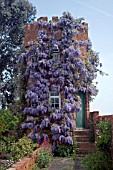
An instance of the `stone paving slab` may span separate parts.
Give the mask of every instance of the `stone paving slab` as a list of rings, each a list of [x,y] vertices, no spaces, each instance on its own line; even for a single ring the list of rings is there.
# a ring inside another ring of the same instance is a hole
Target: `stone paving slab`
[[[50,170],[74,170],[74,160],[71,158],[63,158],[57,157],[59,158],[54,158],[51,166],[49,169]]]
[[[76,160],[74,160],[71,158],[62,158],[56,157],[55,159],[54,157],[51,167],[47,170],[85,170],[85,169],[80,163],[80,159],[82,159],[77,157]]]

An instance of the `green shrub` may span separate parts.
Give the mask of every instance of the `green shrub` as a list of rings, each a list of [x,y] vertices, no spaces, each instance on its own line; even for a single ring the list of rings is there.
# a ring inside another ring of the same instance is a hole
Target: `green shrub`
[[[6,154],[10,153],[11,149],[12,142],[13,144],[15,141],[15,136],[11,135],[13,136],[7,136],[9,137],[5,136],[2,136],[1,140],[0,138],[0,145],[1,143],[0,147],[0,151],[1,155],[4,154],[8,155]]]
[[[49,167],[50,164],[52,160],[52,154],[50,150],[48,149],[50,148],[44,148],[44,146],[38,155],[37,154],[36,162],[36,166],[40,168],[45,168]]]
[[[73,145],[65,144],[59,144],[58,146],[57,144],[56,151],[55,155],[61,157],[71,157],[73,152]]]
[[[32,170],[39,170],[39,168],[37,164],[35,164]]]
[[[96,141],[96,145],[99,151],[101,151],[107,154],[110,154],[111,143],[112,139],[112,135],[111,122],[109,121],[103,121],[105,122],[99,121],[101,122],[97,125],[99,129],[97,143]]]
[[[28,155],[32,154],[33,150],[34,150],[37,148],[37,144],[34,144],[31,139],[26,138],[28,137],[24,137],[20,139],[19,138],[18,142],[12,143],[11,147],[10,158],[12,160],[16,161],[21,159],[25,156],[30,156]]]
[[[17,135],[15,131],[17,125],[19,121],[18,117],[14,115],[13,114],[9,109],[3,109],[5,110],[0,110],[0,141],[1,145],[0,150],[0,154],[3,155],[5,154],[6,155],[9,153],[11,144],[13,142],[17,139]]]
[[[9,109],[5,109],[7,110],[0,110],[0,137],[3,133],[8,132],[15,129],[15,127],[19,121],[19,118],[12,113]]]
[[[99,154],[95,153],[88,154],[85,158],[82,159],[81,163],[85,165],[86,169],[87,170],[112,170],[112,164],[111,160],[109,156],[102,152],[97,153]]]
[[[56,148],[55,155],[61,157],[73,157],[74,160],[76,158],[77,146],[76,138],[74,138],[74,144],[73,145],[67,144],[58,144]]]
[[[111,124],[110,121],[103,121],[105,122],[99,121],[101,122],[97,125],[98,127],[98,136],[96,144],[98,151],[98,153],[93,153],[86,156],[82,161],[82,162],[86,167],[87,170],[112,170],[111,152],[110,150],[112,138]]]

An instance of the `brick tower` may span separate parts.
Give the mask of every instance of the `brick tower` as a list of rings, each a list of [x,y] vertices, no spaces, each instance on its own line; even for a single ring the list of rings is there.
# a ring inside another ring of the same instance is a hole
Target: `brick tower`
[[[76,118],[76,126],[79,128],[88,128],[89,112],[89,100],[87,92],[86,94],[82,94],[80,95],[82,102],[82,109],[81,113],[78,114]],[[39,30],[38,29],[37,22],[33,22],[35,23],[30,24],[25,27],[25,31],[24,46],[26,48],[30,47],[29,46],[28,42],[32,41],[36,42],[37,40],[37,35]],[[88,24],[85,22],[81,23],[86,27],[86,31],[84,33],[84,31],[79,29],[79,33],[74,37],[73,36],[73,41],[88,41]],[[83,61],[87,56],[87,47],[85,46],[81,46],[83,47],[79,47],[79,48],[81,52],[81,57]],[[60,39],[62,34],[62,33],[59,29],[55,35],[56,40],[57,39]],[[48,17],[41,17],[37,20],[45,21],[43,22],[48,22]],[[52,18],[52,22],[58,22],[58,18],[57,16],[53,16]],[[47,29],[48,33],[50,32]]]

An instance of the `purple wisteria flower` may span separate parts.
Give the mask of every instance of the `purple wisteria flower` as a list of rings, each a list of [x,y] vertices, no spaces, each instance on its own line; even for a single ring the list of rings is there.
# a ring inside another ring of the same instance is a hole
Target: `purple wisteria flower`
[[[64,12],[62,17],[59,18],[58,22],[49,22],[38,20],[37,23],[38,27],[37,42],[31,42],[28,50],[21,54],[19,58],[19,63],[21,68],[21,72],[23,73],[22,77],[25,82],[26,87],[23,89],[26,89],[25,94],[25,99],[27,104],[23,111],[26,117],[25,123],[22,123],[22,128],[28,129],[32,129],[32,133],[29,134],[29,137],[34,140],[35,139],[41,142],[44,135],[52,139],[53,147],[53,151],[56,147],[56,141],[60,141],[62,143],[66,143],[73,144],[73,141],[71,135],[69,135],[71,128],[75,128],[73,121],[75,112],[79,112],[82,106],[80,97],[78,95],[78,91],[84,94],[87,92],[91,96],[89,97],[96,96],[97,92],[95,87],[92,82],[97,76],[98,71],[102,74],[104,73],[96,67],[103,65],[99,61],[98,53],[94,52],[91,48],[91,44],[90,40],[84,41],[73,41],[74,36],[79,35],[79,30],[87,33],[86,26],[82,22],[83,18],[78,19],[74,19],[69,12]],[[59,93],[59,99],[57,95],[59,103],[55,102],[56,100],[54,95],[53,99],[54,105],[60,105],[60,108],[56,108],[51,106],[50,99],[50,92],[55,92]],[[84,61],[81,58],[81,48],[86,49],[87,57]],[[58,56],[54,61],[53,52],[57,49],[59,58]],[[60,33],[60,37],[55,36]]]
[[[36,138],[35,134],[29,134],[28,137],[33,140],[36,139]]]
[[[61,130],[59,125],[54,123],[51,128],[51,132],[53,132],[54,134],[58,134],[62,131]]]
[[[40,127],[41,129],[49,127],[50,123],[50,120],[46,117],[43,118],[45,119],[41,122]]]
[[[30,116],[31,117],[27,117],[27,121],[33,122],[34,121],[34,117]]]
[[[50,116],[50,118],[57,120],[58,119],[58,115],[54,113],[53,112]]]
[[[65,141],[66,137],[64,135],[60,135],[59,140],[61,143],[65,143]]]
[[[73,140],[71,136],[67,136],[69,137],[65,137],[67,138],[65,139],[67,143],[71,144],[72,146],[73,144]]]
[[[56,134],[52,136],[52,139],[55,141],[59,139],[60,134]]]
[[[24,130],[25,129],[27,128],[26,123],[22,123],[21,126]]]

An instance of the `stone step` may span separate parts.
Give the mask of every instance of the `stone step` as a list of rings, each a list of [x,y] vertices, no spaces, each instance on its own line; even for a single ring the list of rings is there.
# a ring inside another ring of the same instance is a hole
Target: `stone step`
[[[77,136],[81,136],[84,135],[82,136],[89,135],[90,134],[90,130],[88,129],[77,129],[72,133],[76,136],[77,134]]]
[[[83,155],[88,154],[94,152],[96,152],[96,148],[95,144],[88,142],[78,142],[77,145],[77,153],[81,154],[85,154]]]
[[[76,154],[76,157],[77,159],[84,158],[84,154]]]
[[[75,137],[78,143],[79,142],[89,142],[90,140],[89,135],[83,135],[85,136],[81,135],[83,136],[77,135],[75,135]]]
[[[90,129],[77,129],[74,131],[74,135],[77,141],[77,153],[82,154],[85,156],[87,154],[94,152],[96,152],[96,149],[95,144],[91,143],[90,140]]]
[[[80,148],[90,148],[88,149],[92,148],[96,148],[95,145],[95,144],[88,142],[77,142],[77,147]]]
[[[85,156],[86,155],[90,153],[96,153],[96,149],[92,148],[94,149],[90,148],[92,149],[85,148],[87,149],[84,149],[78,148],[77,151],[77,153],[82,154]]]

